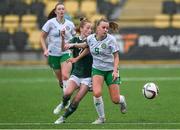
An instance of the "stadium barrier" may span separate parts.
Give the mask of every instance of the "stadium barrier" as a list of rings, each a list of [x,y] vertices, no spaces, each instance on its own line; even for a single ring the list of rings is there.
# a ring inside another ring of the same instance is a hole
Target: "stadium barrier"
[[[179,60],[180,58],[180,30],[178,29],[169,28],[165,29],[151,28],[124,28],[119,31],[120,35],[118,34],[115,35],[118,42],[120,46],[120,55],[121,59],[126,60]]]
[[[178,29],[169,28],[165,29],[151,28],[136,28],[138,27],[134,28],[130,27],[132,28],[123,28],[116,34],[114,34],[120,47],[120,60],[122,64],[126,64],[130,63],[134,64],[172,64],[179,64],[180,62],[180,30]],[[47,64],[45,57],[43,55],[42,51],[35,51],[31,52],[27,51],[26,50],[21,53],[11,50],[12,51],[6,50],[6,52],[1,52],[0,55],[0,65],[18,65],[23,64],[25,65],[30,64],[34,65],[35,64]]]

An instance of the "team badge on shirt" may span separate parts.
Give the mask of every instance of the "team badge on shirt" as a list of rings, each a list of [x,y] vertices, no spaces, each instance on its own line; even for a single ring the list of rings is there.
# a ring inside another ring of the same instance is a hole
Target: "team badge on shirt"
[[[106,44],[104,42],[102,45],[101,43],[101,48],[105,49],[106,48]]]
[[[50,23],[50,30],[54,29],[58,29],[57,28],[53,23]]]
[[[70,31],[70,27],[68,26],[64,27],[66,28],[66,31]]]

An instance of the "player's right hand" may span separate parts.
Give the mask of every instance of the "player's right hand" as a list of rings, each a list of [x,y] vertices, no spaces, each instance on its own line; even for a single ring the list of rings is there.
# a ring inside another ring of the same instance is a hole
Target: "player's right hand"
[[[64,46],[64,49],[67,50],[73,47],[73,44],[66,43]]]
[[[48,54],[48,50],[45,50],[43,54],[44,54],[45,57],[48,57],[49,53]]]

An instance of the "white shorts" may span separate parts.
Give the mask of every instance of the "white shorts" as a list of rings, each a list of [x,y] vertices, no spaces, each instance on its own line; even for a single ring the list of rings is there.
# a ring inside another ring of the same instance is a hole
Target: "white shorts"
[[[73,75],[71,75],[69,79],[70,80],[74,81],[77,85],[79,88],[80,84],[83,84],[89,87],[90,89],[92,86],[92,78],[91,77],[87,78],[78,78],[77,76]]]

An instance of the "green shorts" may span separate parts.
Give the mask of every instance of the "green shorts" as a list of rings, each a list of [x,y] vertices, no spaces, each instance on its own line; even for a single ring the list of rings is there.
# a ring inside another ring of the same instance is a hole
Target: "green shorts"
[[[68,60],[68,59],[73,57],[72,53],[65,53],[67,54],[63,54],[61,57],[60,62],[63,63],[63,62]]]
[[[113,81],[113,76],[112,75],[113,71],[103,71],[93,68],[92,69],[92,76],[96,75],[100,75],[104,77],[105,83],[106,81],[107,86],[110,86],[112,84],[119,84],[117,85],[121,84],[121,81],[119,76],[116,80]]]
[[[61,56],[50,56],[49,54],[48,59],[48,63],[51,68],[56,69],[60,69],[61,65],[61,63],[62,63],[72,57],[72,54],[70,53],[66,53],[68,54],[64,54]]]

